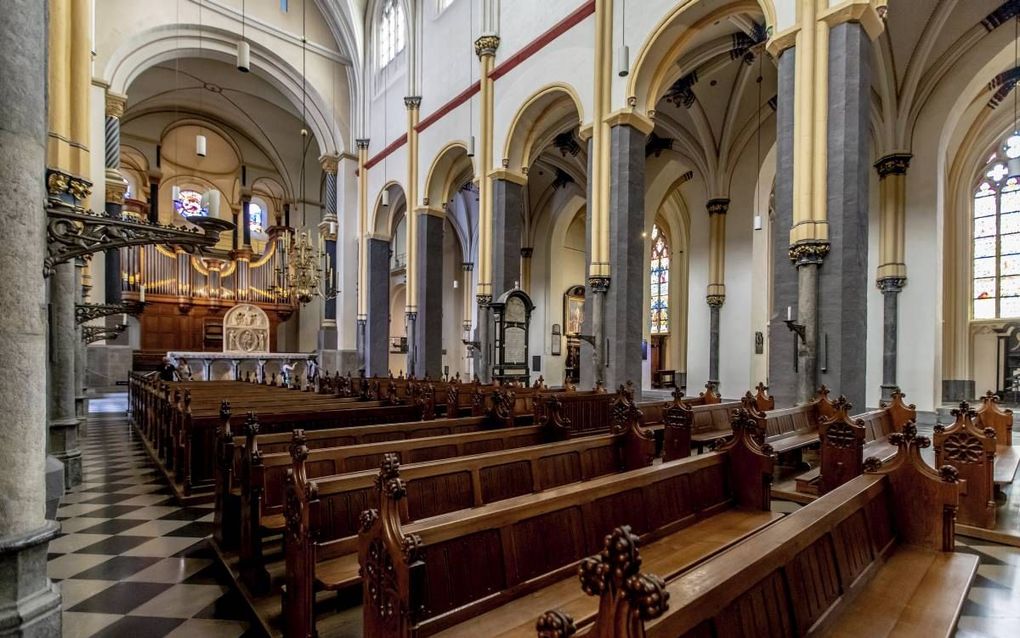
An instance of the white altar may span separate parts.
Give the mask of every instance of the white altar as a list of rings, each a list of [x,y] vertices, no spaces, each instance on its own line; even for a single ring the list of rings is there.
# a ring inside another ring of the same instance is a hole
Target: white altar
[[[255,353],[235,352],[196,352],[170,351],[166,355],[176,362],[186,360],[196,380],[209,380],[220,379],[241,380],[244,374],[242,368],[247,367],[254,372],[257,379],[261,382],[274,372],[279,372],[285,364],[294,367],[294,373],[303,378],[307,375],[306,364],[308,359],[317,360],[317,353],[281,353],[259,352]],[[213,367],[217,362],[226,362],[230,365],[226,373],[215,374]]]

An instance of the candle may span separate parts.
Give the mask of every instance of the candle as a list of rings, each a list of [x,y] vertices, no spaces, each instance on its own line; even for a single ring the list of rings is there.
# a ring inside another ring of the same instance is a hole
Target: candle
[[[788,305],[787,310],[787,321],[791,321],[792,319],[792,307]]]
[[[140,286],[140,302],[143,303],[145,302],[145,297],[146,287],[145,283]]]
[[[120,322],[124,325],[126,325],[128,321],[126,313],[122,313],[122,322]]]

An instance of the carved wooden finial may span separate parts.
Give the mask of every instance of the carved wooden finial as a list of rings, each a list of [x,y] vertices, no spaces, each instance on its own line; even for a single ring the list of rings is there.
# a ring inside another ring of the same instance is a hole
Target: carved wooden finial
[[[541,615],[536,624],[536,629],[538,638],[569,638],[575,635],[577,630],[573,617],[564,612],[557,610],[550,610]]]
[[[844,395],[840,395],[834,404],[833,404],[837,414],[837,418],[848,418],[852,405]]]
[[[400,476],[399,470],[400,466],[399,455],[392,453],[387,453],[384,456],[380,466],[380,471],[375,481],[377,489],[385,496],[391,500],[398,501],[406,495],[406,487]]]
[[[679,386],[675,386],[671,394],[673,401],[674,405],[681,403],[685,395],[683,391]]]
[[[917,430],[916,426],[912,421],[903,426],[902,432],[893,433],[888,436],[889,442],[902,448],[912,446],[921,449],[930,447],[932,441],[927,437],[917,435]]]
[[[306,434],[304,429],[296,429],[293,433],[289,449],[290,454],[296,465],[300,461],[303,466],[303,461],[309,456],[309,450],[306,444],[307,440]]]
[[[229,428],[229,420],[231,416],[231,406],[230,402],[226,400],[222,400],[220,407],[220,417],[221,421],[226,423]]]
[[[818,388],[817,393],[817,398],[823,398],[827,399],[830,393],[830,389],[824,384]]]
[[[659,576],[640,573],[641,559],[638,549],[639,539],[627,525],[615,529],[606,537],[604,548],[597,556],[586,558],[581,562],[578,571],[583,591],[589,595],[601,597],[599,612],[591,636],[619,636],[623,638],[636,637],[643,634],[643,623],[661,616],[668,608],[669,593],[665,590],[665,583]],[[621,636],[618,630],[624,628],[625,633]]]

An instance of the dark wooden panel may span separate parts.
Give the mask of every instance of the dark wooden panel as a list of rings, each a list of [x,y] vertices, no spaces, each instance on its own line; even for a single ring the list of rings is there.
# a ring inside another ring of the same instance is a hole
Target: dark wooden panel
[[[400,440],[404,440],[408,437],[402,432],[382,432],[378,433],[368,434],[362,437],[361,443],[370,443],[391,441]]]
[[[772,573],[728,606],[723,612],[716,616],[716,635],[720,638],[788,638],[795,635],[793,622],[789,612],[788,602],[789,598],[781,575],[778,571]]]
[[[479,471],[483,503],[488,503],[534,492],[534,483],[531,471],[531,463],[526,460],[484,468]]]
[[[407,494],[408,512],[411,519],[416,520],[439,514],[468,508],[473,505],[473,494],[471,482],[471,474],[468,470],[454,473],[407,480]]]
[[[377,498],[374,487],[327,495],[321,498],[320,503],[321,518],[320,529],[320,538],[325,539],[336,539],[355,535],[358,531],[359,517],[362,512],[377,505]]]
[[[609,495],[594,501],[591,505],[591,515],[590,520],[585,520],[587,537],[592,545],[588,546],[596,551],[603,546],[604,537],[616,527],[623,525],[630,525],[634,533],[640,535],[648,531],[647,514],[641,488]]]
[[[588,553],[581,535],[582,525],[580,508],[573,507],[548,513],[516,523],[511,529],[515,562],[518,567],[518,577],[521,582],[583,558]]]
[[[725,467],[731,462],[728,458],[724,464],[714,465],[708,467],[691,475],[691,482],[692,498],[694,509],[699,510],[728,499],[732,496],[732,489],[730,483],[730,473]]]
[[[456,538],[433,546],[426,546],[423,551],[425,567],[425,585],[424,616],[428,617],[448,611],[476,599],[503,589],[507,586],[505,576],[499,531],[495,530],[485,530],[468,536]]]
[[[620,471],[620,462],[618,449],[613,445],[607,445],[588,449],[583,452],[583,472],[585,480],[589,480],[592,478],[613,473]]]
[[[680,520],[694,513],[694,499],[691,493],[691,477],[687,475],[682,475],[650,485],[644,489],[644,495],[649,527],[654,529],[674,521]]]
[[[580,455],[576,451],[552,456],[544,457],[538,460],[539,476],[542,488],[546,489],[575,482],[582,480],[581,463]]]
[[[826,534],[799,553],[784,569],[794,611],[794,618],[798,631],[797,635],[805,635],[810,628],[842,593],[831,536]]]
[[[864,509],[860,509],[837,526],[833,531],[833,540],[839,567],[843,588],[848,588],[874,558],[874,549],[870,542],[865,542],[869,535],[868,523]]]
[[[479,454],[504,450],[505,446],[503,439],[492,439],[467,442],[464,446],[464,454]]]
[[[413,463],[444,459],[454,457],[458,455],[457,447],[454,445],[441,445],[423,448],[417,448],[410,451],[409,455],[410,457],[408,462]]]
[[[865,508],[867,523],[873,545],[873,551],[878,554],[893,540],[893,522],[889,492],[884,490],[881,495],[868,503]]]
[[[351,472],[372,469],[378,469],[383,457],[383,453],[349,457],[345,462],[345,472]]]

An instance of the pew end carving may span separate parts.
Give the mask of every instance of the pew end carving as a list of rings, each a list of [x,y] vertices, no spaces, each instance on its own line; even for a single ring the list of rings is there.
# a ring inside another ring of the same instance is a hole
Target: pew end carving
[[[914,422],[916,419],[916,406],[905,402],[905,394],[897,387],[892,393],[889,401],[883,403],[883,407],[887,409],[889,413],[895,428],[899,430],[909,422]]]
[[[833,405],[834,413],[831,417],[823,417],[819,425],[820,454],[821,462],[819,493],[825,494],[863,473],[863,451],[866,434],[866,430],[862,421],[852,419],[849,414],[852,406],[842,394]]]
[[[1012,446],[1012,435],[1013,413],[1012,409],[1003,409],[999,402],[999,398],[990,390],[980,398],[981,405],[976,412],[977,422],[983,427],[992,427],[995,431],[998,445]]]
[[[756,406],[759,411],[764,412],[775,409],[775,398],[768,394],[768,387],[763,382],[759,382],[755,388],[755,395],[754,395]]]
[[[966,488],[959,504],[958,521],[963,524],[992,529],[995,525],[997,509],[995,499],[994,470],[996,451],[996,430],[992,427],[982,427],[976,423],[976,414],[965,401],[958,408],[953,410],[954,421],[950,426],[936,425],[933,440],[937,467],[948,465],[956,469]]]
[[[953,466],[943,465],[936,471],[922,459],[921,450],[932,445],[929,438],[917,435],[916,425],[909,423],[899,432],[889,435],[889,441],[898,447],[896,455],[884,464],[874,458],[866,459],[864,469],[866,474],[882,474],[888,476],[892,487],[889,505],[902,541],[934,551],[953,551],[955,544],[955,524],[961,489],[958,472]]]
[[[758,436],[759,429],[756,417],[744,408],[735,409],[731,417],[732,438],[716,446],[715,451],[728,454],[728,460],[735,500],[738,506],[752,510],[769,511],[771,507],[771,488],[777,456],[774,452],[771,445],[759,443]]]
[[[358,538],[358,551],[363,593],[364,617],[364,635],[382,638],[410,638],[415,611],[411,602],[412,578],[421,578],[423,566],[417,555],[422,540],[414,535],[404,535],[401,524],[401,502],[407,495],[406,486],[400,477],[398,456],[388,453],[384,458],[376,482],[376,490],[379,507],[362,513]]]
[[[315,622],[312,602],[315,594],[314,587],[315,546],[310,532],[317,526],[314,520],[317,510],[313,504],[318,498],[316,483],[308,481],[306,463],[309,453],[305,431],[300,429],[294,431],[290,449],[292,466],[286,470],[284,516],[285,520],[284,537],[284,555],[286,566],[286,583],[283,606],[284,620],[288,635],[309,638],[315,636]]]
[[[705,384],[705,390],[706,391],[699,393],[700,404],[714,404],[721,403],[722,399],[719,393],[717,384],[710,381]]]
[[[689,457],[691,453],[691,437],[694,417],[693,410],[683,401],[684,393],[678,388],[673,391],[673,401],[666,404],[663,410],[664,433],[663,450],[663,461],[670,461]]]
[[[638,548],[639,539],[628,526],[621,526],[605,537],[603,550],[597,555],[584,559],[577,568],[582,589],[587,595],[599,597],[599,610],[593,627],[585,634],[590,638],[641,638],[645,637],[644,622],[660,617],[667,610],[669,596],[663,580],[657,576],[640,572],[641,558]],[[569,636],[576,632],[573,621],[566,613],[550,610],[539,619],[537,627],[540,636]]]

